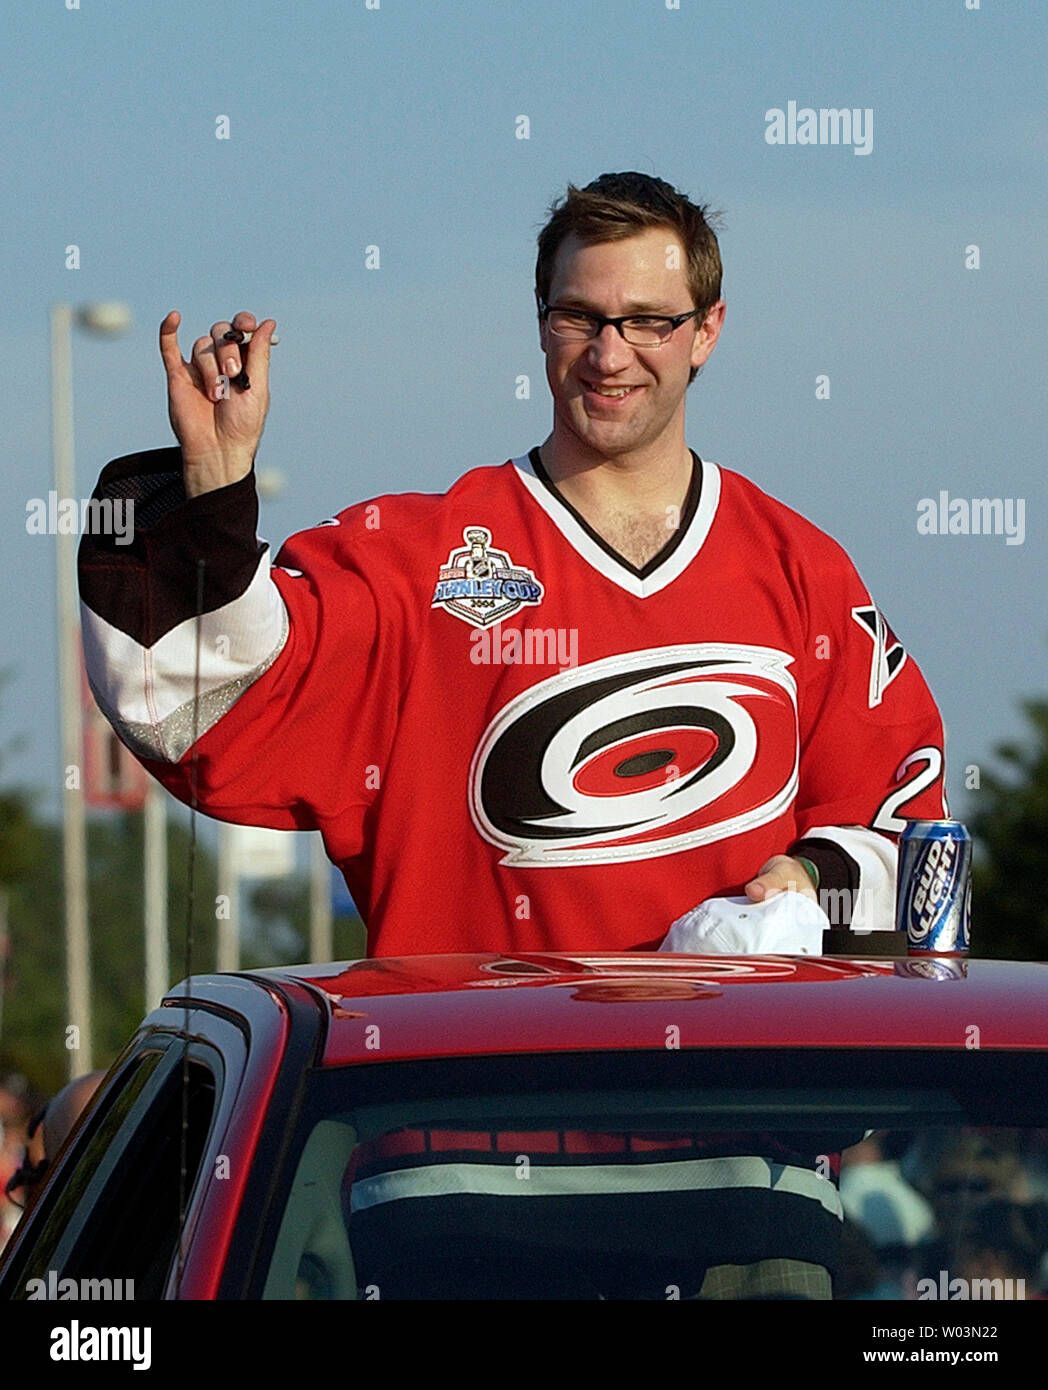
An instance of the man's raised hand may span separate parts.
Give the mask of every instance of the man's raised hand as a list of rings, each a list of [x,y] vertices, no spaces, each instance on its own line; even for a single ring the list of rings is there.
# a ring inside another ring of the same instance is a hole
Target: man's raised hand
[[[254,315],[242,311],[230,321],[215,322],[208,335],[195,341],[190,361],[183,360],[176,335],[182,316],[174,310],[161,322],[159,342],[167,378],[169,419],[181,447],[186,493],[190,497],[234,483],[250,472],[269,406],[269,353],[276,322],[269,318],[257,326]],[[233,329],[253,335],[247,345],[225,341],[224,335]],[[233,381],[243,371],[247,373],[251,389],[241,390]]]

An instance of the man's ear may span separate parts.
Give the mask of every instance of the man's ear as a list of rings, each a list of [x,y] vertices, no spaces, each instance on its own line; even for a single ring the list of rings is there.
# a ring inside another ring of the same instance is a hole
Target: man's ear
[[[719,300],[707,312],[702,325],[695,335],[691,356],[691,366],[698,368],[705,364],[715,347],[723,325],[725,314],[725,301]]]

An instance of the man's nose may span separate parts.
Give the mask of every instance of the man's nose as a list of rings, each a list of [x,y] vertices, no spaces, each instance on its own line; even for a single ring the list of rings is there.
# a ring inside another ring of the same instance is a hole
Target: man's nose
[[[609,374],[627,364],[632,354],[632,349],[615,326],[606,323],[600,333],[590,341],[589,355],[592,365]]]

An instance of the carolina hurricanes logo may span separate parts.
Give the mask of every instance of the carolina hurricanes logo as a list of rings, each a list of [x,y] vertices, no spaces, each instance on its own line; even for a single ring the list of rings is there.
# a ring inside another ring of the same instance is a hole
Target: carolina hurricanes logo
[[[728,644],[687,644],[623,654],[561,672],[518,695],[495,716],[478,744],[470,769],[470,812],[480,834],[508,852],[500,862],[537,867],[636,860],[675,853],[741,833],[775,819],[789,807],[797,788],[798,749],[795,681],[788,668],[794,658],[776,649]]]

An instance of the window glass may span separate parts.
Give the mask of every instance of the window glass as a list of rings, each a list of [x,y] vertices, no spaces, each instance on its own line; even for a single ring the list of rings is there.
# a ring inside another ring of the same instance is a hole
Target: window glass
[[[47,1278],[48,1271],[54,1269],[58,1246],[76,1216],[78,1208],[105,1155],[162,1060],[163,1052],[153,1051],[137,1057],[131,1064],[119,1089],[104,1096],[94,1117],[90,1137],[80,1145],[80,1152],[73,1167],[64,1178],[60,1192],[46,1199],[49,1209],[45,1223],[33,1243],[32,1252],[23,1267],[12,1296],[25,1297],[24,1282],[34,1278]]]
[[[64,1273],[80,1279],[122,1280],[126,1297],[128,1281],[132,1281],[136,1300],[160,1298],[177,1246],[183,1205],[188,1207],[210,1127],[216,1089],[213,1074],[201,1063],[191,1061],[187,1069],[186,1104],[181,1059],[165,1076],[160,1093],[141,1124],[133,1132],[67,1262]],[[183,1152],[186,1172],[182,1179]]]
[[[212,1069],[196,1059],[184,1067],[181,1047],[144,1057],[95,1132],[48,1215],[47,1224],[13,1289],[13,1297],[27,1297],[32,1290],[31,1280],[75,1282],[78,1298],[159,1299],[176,1254],[182,1211],[188,1207],[214,1113],[216,1082]],[[68,1282],[58,1291],[34,1296],[71,1296]]]
[[[1048,1119],[1043,1060],[1028,1056],[1022,1063],[1039,1092],[1015,1090],[1017,1115],[1000,1115],[999,1058],[988,1067],[960,1056],[916,1059],[840,1060],[768,1051],[710,1060],[602,1056],[594,1059],[490,1059],[489,1090],[478,1086],[486,1071],[476,1058],[458,1096],[453,1064],[350,1069],[319,1078],[265,1282],[266,1298],[798,1299],[1039,1298],[1048,1293]],[[528,1086],[571,1068],[571,1082],[553,1090]],[[443,1083],[425,1095],[426,1072]]]

